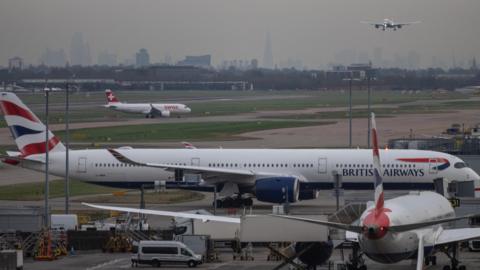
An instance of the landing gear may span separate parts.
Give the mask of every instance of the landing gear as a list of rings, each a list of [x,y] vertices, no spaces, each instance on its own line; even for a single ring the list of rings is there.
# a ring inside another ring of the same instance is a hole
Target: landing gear
[[[219,208],[235,208],[246,207],[250,207],[254,204],[252,198],[241,198],[241,196],[236,196],[238,197],[228,197],[216,200],[216,207]]]
[[[362,257],[363,254],[359,253],[359,249],[360,249],[359,245],[357,242],[353,242],[352,245],[352,253],[349,257],[349,261],[346,263],[347,269],[348,270],[367,270],[367,266],[366,266],[363,258]]]
[[[451,263],[450,265],[447,265],[443,267],[443,270],[465,270],[467,269],[465,265],[460,265],[460,262],[457,257],[458,257],[458,243],[453,243],[445,248],[443,251],[450,259]]]
[[[146,113],[145,118],[154,118],[156,117],[152,114],[147,114]]]
[[[437,257],[435,256],[426,256],[424,260],[425,260],[425,265],[427,266],[431,264],[432,265],[436,265],[437,263]]]

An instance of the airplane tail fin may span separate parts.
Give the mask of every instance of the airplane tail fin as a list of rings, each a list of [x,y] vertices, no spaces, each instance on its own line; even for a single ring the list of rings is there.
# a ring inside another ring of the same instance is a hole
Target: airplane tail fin
[[[110,89],[106,89],[105,91],[107,100],[107,104],[114,103],[119,103],[119,101],[115,95],[114,95],[112,90]]]
[[[379,210],[383,208],[384,204],[384,197],[383,182],[381,170],[381,165],[379,153],[378,142],[377,131],[376,126],[375,115],[373,112],[371,115],[371,128],[373,151],[373,161],[375,181],[375,209]]]
[[[7,92],[0,92],[0,107],[4,115],[5,120],[9,128],[17,146],[20,152],[23,157],[36,154],[44,154],[47,150],[45,139],[45,126],[35,114],[13,93]],[[65,151],[65,147],[60,141],[58,137],[56,137],[49,129],[48,134],[48,152]]]

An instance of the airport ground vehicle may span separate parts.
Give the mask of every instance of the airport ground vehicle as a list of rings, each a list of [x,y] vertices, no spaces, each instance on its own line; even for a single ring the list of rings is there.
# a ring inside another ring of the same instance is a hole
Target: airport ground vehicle
[[[472,240],[468,241],[468,247],[469,251],[480,251],[480,240],[476,239],[478,240]]]
[[[202,263],[202,256],[195,253],[183,243],[175,241],[140,241],[138,245],[134,245],[133,253],[135,253],[131,258],[132,266],[138,266],[138,264],[149,264],[156,267],[166,264],[185,264],[189,267],[196,267],[197,265]]]

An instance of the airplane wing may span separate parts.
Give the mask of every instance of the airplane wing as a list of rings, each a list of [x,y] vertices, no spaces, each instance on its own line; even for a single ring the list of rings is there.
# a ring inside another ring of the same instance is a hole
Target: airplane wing
[[[467,219],[475,216],[477,215],[467,215],[465,216],[455,217],[436,220],[429,221],[425,222],[400,225],[389,226],[388,230],[394,232],[403,232],[426,227],[440,224],[458,220]]]
[[[398,23],[393,24],[396,26],[403,26],[408,25],[421,23],[421,21],[416,21],[412,22]]]
[[[372,22],[366,21],[361,21],[361,23],[366,24],[372,25],[378,27],[383,26],[383,23]]]
[[[445,244],[453,242],[458,242],[465,241],[477,238],[480,238],[480,228],[462,228],[460,229],[449,229],[443,230],[436,240],[435,244],[438,245]]]
[[[363,232],[363,227],[356,225],[342,223],[338,223],[306,218],[295,217],[283,215],[271,215],[273,216],[282,218],[302,221],[315,224],[321,225],[338,229],[346,230],[352,232],[359,233]],[[427,222],[407,224],[401,225],[395,225],[388,227],[388,230],[392,232],[403,232],[435,225],[453,221],[469,218],[476,215],[468,215],[466,216],[456,217],[437,220]]]
[[[82,202],[82,206],[83,205],[94,208],[106,210],[123,212],[143,214],[174,217],[177,217],[202,220],[204,222],[213,221],[231,223],[240,223],[240,218],[227,217],[210,215],[199,214],[195,214],[182,212],[177,212],[157,210],[141,209],[124,207],[120,207],[101,205],[85,203]]]
[[[240,178],[245,179],[245,177],[249,178],[253,178],[255,175],[255,173],[249,170],[235,169],[217,168],[197,166],[187,165],[178,165],[155,163],[148,163],[138,162],[130,159],[121,153],[117,150],[113,149],[107,149],[115,158],[121,162],[138,166],[142,166],[158,168],[164,169],[168,171],[181,170],[187,173],[196,174],[201,174],[203,179],[206,180],[214,178]]]
[[[309,223],[311,223],[321,225],[333,228],[344,230],[356,233],[361,233],[364,227],[360,226],[347,224],[339,223],[332,222],[314,219],[307,218],[297,217],[282,215],[276,215],[272,214],[271,216],[287,219],[293,220],[302,221]]]

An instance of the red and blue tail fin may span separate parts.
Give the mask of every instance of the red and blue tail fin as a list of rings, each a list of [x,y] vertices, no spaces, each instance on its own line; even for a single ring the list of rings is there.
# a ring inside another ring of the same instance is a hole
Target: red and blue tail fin
[[[5,120],[11,132],[17,146],[21,153],[24,157],[36,154],[42,154],[46,153],[47,149],[45,141],[45,126],[35,114],[13,93],[7,92],[0,92],[0,107],[4,115]],[[58,137],[54,136],[52,132],[48,131],[48,152],[65,151],[65,146],[60,141]]]
[[[375,180],[375,206],[376,210],[383,209],[384,205],[384,196],[383,183],[381,165],[379,152],[378,141],[377,131],[376,126],[375,115],[373,112],[371,115],[372,138],[373,152],[373,164]]]
[[[107,104],[114,103],[119,103],[119,100],[117,99],[113,93],[113,91],[109,89],[106,89],[105,91],[107,100]]]

